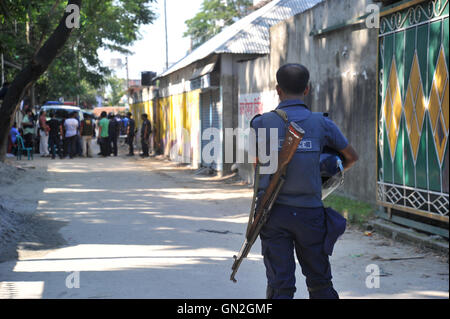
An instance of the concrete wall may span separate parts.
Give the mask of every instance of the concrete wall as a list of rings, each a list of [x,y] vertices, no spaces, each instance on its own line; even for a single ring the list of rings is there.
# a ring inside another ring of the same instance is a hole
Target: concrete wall
[[[320,36],[310,36],[311,31],[326,28],[366,14],[367,5],[372,4],[372,0],[327,0],[309,10],[273,26],[270,31],[271,43],[271,56],[240,64],[239,71],[239,95],[274,90],[276,83],[275,74],[279,67],[286,63],[301,63],[309,68],[311,76],[311,94],[306,101],[313,111],[328,112],[332,120],[336,122],[360,155],[360,161],[347,175],[344,187],[340,191],[346,195],[375,203],[376,187],[376,147],[375,143],[376,121],[376,85],[377,41],[378,29],[369,29],[363,24],[344,27]],[[252,170],[250,165],[240,165],[241,176],[250,181]]]
[[[221,54],[221,75],[220,82],[222,114],[222,128],[233,128],[234,126],[234,116],[236,107],[235,106],[235,101],[237,97],[236,91],[234,88],[237,82],[234,70],[233,55],[229,54]],[[229,172],[232,164],[233,163],[226,163],[225,158],[225,151],[222,151],[223,172]],[[225,141],[224,130],[222,129],[222,150],[224,150],[224,145]]]
[[[221,54],[221,72],[220,82],[222,111],[222,128],[238,128],[239,100],[239,89],[241,77],[239,73],[240,65],[241,61],[247,61],[256,57],[255,55],[235,54]],[[236,153],[235,153],[237,145],[235,135],[233,138],[233,145],[229,144],[234,151],[234,158],[233,162],[227,161],[225,157],[225,152],[223,152],[223,174],[229,173],[236,157]],[[226,142],[224,134],[224,130],[222,130],[224,144]]]
[[[240,64],[238,69],[239,85],[239,94],[246,93],[258,93],[262,91],[268,91],[274,89],[274,83],[271,78],[270,63],[270,54],[256,59],[241,63]]]

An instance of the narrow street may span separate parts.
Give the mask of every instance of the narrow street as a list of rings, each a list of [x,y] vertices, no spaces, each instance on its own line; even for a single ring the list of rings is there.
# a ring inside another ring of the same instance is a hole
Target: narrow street
[[[229,281],[231,258],[243,239],[242,232],[251,198],[250,189],[213,181],[202,183],[202,177],[193,178],[193,174],[168,163],[131,160],[120,158],[103,159],[81,159],[52,162],[40,159],[33,161],[37,165],[49,162],[48,179],[38,201],[37,213],[56,220],[65,226],[59,230],[65,242],[61,248],[44,251],[31,250],[22,252],[20,261],[0,264],[0,294],[3,299],[10,293],[15,297],[72,298],[224,298],[231,296],[239,298],[264,296],[264,282],[257,279],[264,275],[262,262],[251,261],[242,267],[238,286]],[[80,272],[80,289],[66,289],[66,277],[76,271]],[[257,274],[250,276],[252,262]],[[5,281],[14,283],[12,291]],[[254,260],[260,261],[260,257],[256,254]]]
[[[157,158],[147,160],[123,157],[100,159],[47,160],[38,157],[32,162],[20,162],[24,165],[34,165],[33,174],[42,174],[33,183],[17,181],[14,185],[2,186],[2,192],[8,189],[14,193],[20,188],[27,196],[29,201],[37,201],[36,215],[48,222],[40,230],[46,234],[40,242],[22,242],[17,245],[18,260],[11,259],[0,264],[0,298],[220,298],[265,298],[265,272],[258,241],[253,248],[250,258],[244,261],[237,275],[238,282],[234,284],[229,279],[233,255],[237,253],[243,241],[252,194],[252,189],[233,178],[224,179],[196,174],[194,170]],[[448,264],[443,258],[385,239],[381,236],[367,237],[351,227],[339,241],[331,259],[335,286],[343,298],[448,298]],[[380,268],[380,288],[370,289],[366,287],[366,266],[376,263]],[[297,298],[308,298],[304,278],[297,266]],[[426,256],[419,259],[392,261],[375,260],[374,256],[389,257],[405,257],[418,255]]]

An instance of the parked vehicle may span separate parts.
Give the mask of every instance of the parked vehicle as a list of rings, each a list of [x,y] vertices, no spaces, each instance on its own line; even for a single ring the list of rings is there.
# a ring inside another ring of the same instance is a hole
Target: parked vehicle
[[[62,123],[66,119],[73,113],[77,113],[77,119],[81,122],[84,118],[83,112],[80,107],[64,104],[60,102],[46,102],[40,109],[37,118],[39,118],[39,116],[44,110],[46,113],[46,117],[48,122],[50,119],[52,114],[55,114],[55,118]],[[36,125],[35,144],[36,152],[39,152],[39,143],[40,137],[38,131],[40,125]],[[79,148],[81,153],[81,142],[79,142]]]
[[[64,105],[59,102],[48,102],[42,106],[39,112],[46,111],[47,115],[47,118],[50,119],[51,114],[55,113],[55,118],[62,122],[65,119],[69,117],[69,115],[75,112],[78,114],[77,117],[80,121],[84,119],[84,116],[82,111],[80,107],[76,106]]]

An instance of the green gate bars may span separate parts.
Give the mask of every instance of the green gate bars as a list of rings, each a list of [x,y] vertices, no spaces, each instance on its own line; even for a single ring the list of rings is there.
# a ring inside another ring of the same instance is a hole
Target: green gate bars
[[[412,0],[382,14],[380,18],[378,65],[378,73],[379,77],[377,107],[378,120],[377,129],[377,148],[378,152],[377,167],[377,198],[380,205],[448,222],[449,212],[449,85],[449,0]]]

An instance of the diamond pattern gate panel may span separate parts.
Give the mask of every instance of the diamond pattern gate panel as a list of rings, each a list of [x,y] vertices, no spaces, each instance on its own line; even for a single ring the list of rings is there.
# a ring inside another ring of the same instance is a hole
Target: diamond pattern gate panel
[[[377,106],[378,123],[377,128],[377,150],[378,154],[377,165],[377,198],[380,205],[423,216],[430,218],[448,222],[449,214],[449,73],[449,0],[411,0],[381,14],[380,21],[378,63],[378,72],[379,76]]]

